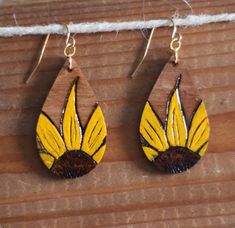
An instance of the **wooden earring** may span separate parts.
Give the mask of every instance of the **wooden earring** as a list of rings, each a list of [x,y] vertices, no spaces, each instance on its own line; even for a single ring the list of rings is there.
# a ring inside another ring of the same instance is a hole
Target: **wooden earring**
[[[79,67],[72,57],[76,50],[74,37],[70,37],[70,32],[67,25],[67,38],[64,53],[67,58],[54,83],[43,105],[43,107],[38,119],[36,130],[36,139],[38,151],[41,158],[46,167],[53,173],[58,176],[68,178],[73,178],[83,176],[92,170],[101,160],[105,151],[107,134],[105,120],[101,108],[96,100],[94,93]]]
[[[141,145],[146,156],[159,170],[169,173],[178,173],[183,172],[195,165],[205,153],[208,145],[209,132],[210,132],[208,116],[204,103],[199,96],[197,90],[194,86],[186,69],[184,69],[178,62],[178,52],[181,46],[181,36],[176,30],[173,20],[171,20],[174,27],[174,30],[170,47],[174,51],[174,55],[165,66],[160,75],[149,96],[148,100],[145,105],[142,115],[139,128]],[[148,42],[148,46],[152,38],[154,29],[153,28]],[[189,122],[190,115],[191,117]]]

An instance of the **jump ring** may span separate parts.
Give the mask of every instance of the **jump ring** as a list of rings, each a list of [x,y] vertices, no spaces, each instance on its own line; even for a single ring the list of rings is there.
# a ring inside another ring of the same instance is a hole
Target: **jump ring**
[[[173,38],[170,44],[170,46],[171,50],[175,51],[179,51],[179,50],[181,47],[181,42],[178,38],[174,38],[174,40]]]
[[[66,45],[64,50],[64,54],[66,57],[70,57],[74,56],[74,55],[76,51],[76,47],[70,43],[69,43],[67,44]]]

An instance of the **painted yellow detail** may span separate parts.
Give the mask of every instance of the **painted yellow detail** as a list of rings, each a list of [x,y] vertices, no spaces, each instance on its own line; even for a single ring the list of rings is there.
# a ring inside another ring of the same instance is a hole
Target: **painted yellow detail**
[[[102,112],[100,106],[97,106],[90,119],[85,130],[82,146],[81,150],[85,152],[89,155],[92,156],[99,148],[103,142],[107,134],[107,132],[104,117]]]
[[[53,157],[57,158],[61,156],[66,150],[64,143],[64,142],[57,129],[54,125],[47,117],[45,114],[41,113],[38,121],[36,131],[39,138],[43,146],[49,154],[50,153]]]
[[[65,144],[68,150],[80,150],[81,146],[81,144],[82,134],[80,125],[76,111],[75,100],[75,92],[76,86],[74,82],[68,98],[66,107],[64,113],[63,121],[62,125],[63,129],[63,133]]]
[[[169,142],[171,146],[180,146],[184,147],[186,145],[187,135],[187,128],[184,115],[182,111],[181,103],[179,95],[179,90],[180,89],[176,88],[169,102],[168,112],[167,125],[167,137]]]
[[[190,130],[189,131],[189,135],[188,139],[187,146],[190,150],[197,152],[202,146],[204,144],[208,141],[209,137],[210,130],[209,126],[209,122],[208,117],[205,106],[203,102],[201,102],[193,117],[191,124]],[[206,149],[201,148],[200,153],[204,154]]]
[[[195,134],[190,147],[191,150],[196,151],[205,143],[208,141],[209,133],[209,129],[207,120],[208,119],[204,120],[200,127],[198,129],[195,133]]]
[[[94,154],[92,158],[98,163],[96,164],[100,163],[101,160],[104,154],[106,148],[106,144],[104,145]]]
[[[66,151],[77,150],[81,150],[86,153],[90,156],[98,163],[100,162],[103,156],[107,144],[102,145],[106,137],[107,133],[105,121],[100,106],[97,106],[90,119],[88,123],[83,137],[78,117],[76,111],[76,104],[75,106],[76,98],[76,84],[74,83],[70,92],[65,109],[63,118],[62,127],[64,140],[55,126],[45,114],[43,113],[40,114],[36,130],[38,139],[38,147],[45,151],[49,153],[40,153],[40,156],[45,164],[49,169],[52,167],[54,161],[64,154]]]
[[[53,164],[55,159],[49,154],[43,153],[39,153],[41,158],[43,162],[48,168],[49,170],[51,168]]]
[[[161,123],[156,116],[151,107],[149,103],[150,102],[146,102],[145,108],[144,108],[140,124],[140,132],[142,136],[152,147],[156,148],[157,151],[164,151],[169,148],[169,146],[166,137],[165,132]]]
[[[206,143],[205,144],[199,151],[199,155],[202,156],[204,155],[206,151],[208,146],[208,142]]]
[[[166,128],[164,129],[162,125],[161,121],[158,117],[153,111],[149,102],[146,103],[142,116],[139,130],[143,138],[142,147],[144,152],[149,160],[152,161],[155,157],[159,155],[159,152],[164,152],[170,148],[168,147],[183,147],[187,148],[192,151],[198,152],[201,157],[205,154],[208,145],[208,141],[210,130],[208,117],[205,106],[203,102],[201,102],[192,118],[191,125],[190,129],[188,130],[184,114],[182,110],[180,97],[179,94],[179,78],[177,82],[176,88],[174,89],[173,93],[168,102],[167,113],[167,117]]]
[[[148,160],[152,161],[158,154],[156,151],[149,147],[144,146],[142,147],[144,152],[148,159]]]

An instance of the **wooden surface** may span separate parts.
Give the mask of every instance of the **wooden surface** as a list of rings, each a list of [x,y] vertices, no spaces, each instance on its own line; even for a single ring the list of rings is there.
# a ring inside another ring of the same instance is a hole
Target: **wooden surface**
[[[169,101],[180,75],[181,77],[179,84],[180,103],[183,108],[183,112],[185,116],[186,123],[190,123],[190,119],[191,119],[201,99],[195,86],[190,77],[189,72],[185,68],[181,67],[181,64],[175,65],[174,61],[174,57],[172,54],[171,60],[167,61],[150,93],[148,100],[150,102],[151,106],[157,114],[161,121],[164,122],[167,117],[167,112],[169,112],[169,108],[166,106]]]
[[[72,59],[72,66],[73,68],[70,72],[68,69],[69,63],[68,58],[63,65],[54,82],[43,105],[42,110],[44,112],[53,120],[54,124],[59,128],[61,123],[62,113],[64,112],[66,101],[68,98],[71,88],[71,84],[72,86],[74,82],[78,77],[78,82],[76,86],[76,106],[79,117],[80,124],[84,129],[88,122],[97,104],[97,100],[93,91],[85,76],[84,76],[76,62]]]
[[[204,100],[210,117],[211,134],[208,152],[195,167],[188,172],[176,175],[164,175],[156,171],[145,157],[138,140],[138,125],[144,104],[160,72],[170,55],[169,48],[171,29],[165,28],[156,30],[150,52],[136,79],[132,80],[129,76],[136,64],[145,42],[143,35],[140,31],[127,31],[123,32],[76,35],[78,52],[75,57],[100,102],[108,127],[107,149],[102,163],[88,175],[76,180],[62,180],[52,177],[39,159],[35,143],[35,128],[37,119],[44,101],[56,76],[64,62],[63,51],[65,37],[53,36],[51,37],[37,76],[27,86],[21,83],[27,77],[44,38],[40,36],[32,36],[0,39],[0,208],[0,223],[5,227],[154,227],[235,227],[235,139],[235,64],[235,23],[217,23],[198,27],[181,28],[183,46],[180,52],[181,63],[188,68],[192,79]],[[186,4],[179,0],[152,1],[148,0],[64,1],[43,1],[28,1],[1,1],[0,26],[57,23],[96,21],[117,21],[141,19],[154,19],[171,15],[177,10],[181,16],[191,13]],[[235,12],[235,0],[192,0],[191,4],[195,14]]]

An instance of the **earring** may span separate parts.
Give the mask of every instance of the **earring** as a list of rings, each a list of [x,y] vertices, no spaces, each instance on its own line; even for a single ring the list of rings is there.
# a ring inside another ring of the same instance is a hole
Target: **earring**
[[[58,176],[68,178],[73,178],[83,176],[89,172],[101,161],[106,147],[106,124],[101,109],[89,84],[75,61],[72,57],[76,53],[75,41],[74,37],[70,36],[69,28],[66,24],[67,34],[66,44],[64,50],[64,54],[67,58],[54,83],[43,105],[43,107],[38,119],[36,130],[36,141],[39,154],[43,162],[50,171]],[[38,63],[27,81],[28,82],[36,70],[41,60],[49,35],[48,35],[43,46]]]
[[[170,45],[171,50],[173,50],[174,54],[165,66],[151,92],[143,110],[139,128],[141,145],[146,156],[159,170],[169,173],[178,173],[183,172],[195,165],[205,153],[208,145],[209,132],[210,132],[207,112],[204,103],[198,95],[197,90],[191,81],[188,73],[178,62],[179,56],[178,56],[181,45],[182,36],[178,33],[174,21],[170,19],[174,28]],[[146,55],[155,29],[152,29],[144,56],[132,76],[136,73],[139,67]],[[192,119],[188,122],[190,115]]]

